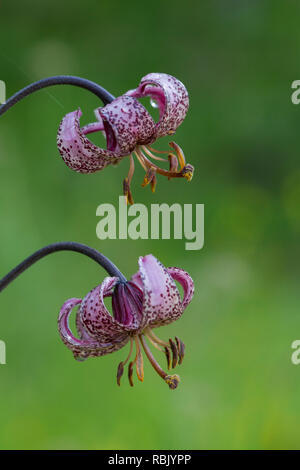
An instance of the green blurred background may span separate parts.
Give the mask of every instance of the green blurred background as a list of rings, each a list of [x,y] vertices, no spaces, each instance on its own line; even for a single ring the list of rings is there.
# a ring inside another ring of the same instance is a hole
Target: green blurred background
[[[41,261],[1,294],[0,338],[7,344],[7,365],[0,366],[0,449],[228,449],[299,448],[300,368],[291,363],[291,341],[300,339],[299,286],[300,179],[299,148],[300,107],[291,104],[291,81],[299,79],[300,7],[297,1],[222,0],[158,2],[60,1],[42,2],[30,0],[23,2],[0,1],[0,78],[7,83],[7,97],[34,80],[57,74],[74,74],[96,81],[117,95],[137,86],[141,77],[152,71],[167,72],[182,80],[190,92],[190,110],[184,123],[177,131],[176,140],[196,169],[193,182],[159,179],[155,195],[140,186],[145,172],[137,165],[133,186],[136,203],[205,203],[205,247],[199,251],[185,251],[182,240],[97,240],[95,207],[104,202],[117,203],[122,181],[128,170],[128,158],[119,165],[89,176],[70,171],[60,159],[56,146],[56,130],[63,115],[81,106],[83,113],[82,124],[91,121],[99,102],[90,92],[72,87],[57,87],[32,95],[0,118],[0,152],[1,276],[36,249],[54,241],[73,240],[86,243],[106,253],[128,277],[136,271],[138,256],[153,252],[165,265],[177,265],[189,271],[196,283],[195,299],[179,321],[158,331],[162,338],[178,335],[187,344],[187,356],[179,371],[183,382],[173,393],[146,363],[145,381],[130,389],[125,376],[120,389],[115,384],[116,366],[127,355],[127,348],[111,355],[77,364],[57,333],[57,316],[62,303],[70,297],[82,297],[105,276],[95,263],[78,254],[60,253]],[[159,144],[165,148],[168,139]]]

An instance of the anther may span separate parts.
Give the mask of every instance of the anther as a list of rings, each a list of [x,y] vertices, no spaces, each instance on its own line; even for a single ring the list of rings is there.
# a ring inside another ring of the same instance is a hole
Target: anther
[[[185,165],[183,169],[182,169],[180,173],[181,175],[182,176],[187,179],[188,182],[190,182],[193,176],[194,168],[192,165],[188,164],[186,165]]]
[[[178,144],[177,144],[173,141],[171,142],[169,142],[170,147],[172,147],[175,151],[178,158],[181,170],[185,167],[186,163],[185,157],[183,151]]]
[[[177,348],[173,340],[171,339],[169,339],[169,341],[172,353],[172,368],[175,368],[178,362],[178,353]]]
[[[121,384],[120,382],[124,372],[124,366],[122,361],[118,366],[117,373],[117,383],[119,387]]]
[[[126,177],[123,182],[123,193],[126,199],[126,203],[131,205],[135,203],[134,202],[130,188],[130,185],[127,177]]]
[[[172,172],[177,172],[178,166],[178,160],[176,156],[174,154],[170,153],[168,156],[169,164],[169,171]],[[170,180],[171,178],[169,175],[168,179]]]
[[[156,183],[156,173],[155,169],[154,169],[150,167],[147,171],[142,184],[142,187],[144,187],[151,183],[151,185],[154,178]],[[155,189],[155,186],[154,187]],[[153,189],[152,190],[153,192]]]
[[[185,344],[177,337],[175,337],[176,342],[179,356],[178,364],[180,365],[182,362],[184,357],[185,351]]]
[[[133,361],[129,363],[128,370],[128,377],[131,388],[132,387],[134,386],[133,379],[133,367],[134,363]]]
[[[167,360],[167,363],[168,371],[171,367],[171,357],[169,348],[165,347],[164,349]]]

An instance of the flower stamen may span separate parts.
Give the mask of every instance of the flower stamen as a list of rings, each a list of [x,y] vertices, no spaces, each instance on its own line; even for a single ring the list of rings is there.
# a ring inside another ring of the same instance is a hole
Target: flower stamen
[[[138,339],[139,338],[135,337],[136,349],[136,355],[135,359],[137,376],[140,381],[143,382],[144,378],[144,377],[143,356],[141,352],[140,344]]]
[[[158,344],[158,343],[153,340],[149,334],[145,331],[144,333],[145,335],[151,343],[155,348],[162,352],[163,350]]]
[[[145,340],[143,335],[140,335],[139,337],[143,348],[147,357],[149,360],[151,364],[154,369],[163,380],[168,384],[170,389],[176,389],[179,383],[180,379],[178,375],[168,375],[160,366],[155,359],[150,350]]]
[[[147,328],[145,331],[146,336],[151,337],[153,341],[162,346],[165,347],[169,348],[170,347],[169,343],[166,342],[162,340],[154,334],[153,330],[151,328]]]
[[[142,164],[143,168],[145,165],[147,168],[151,168],[156,170],[158,174],[172,178],[178,178],[185,177],[189,182],[192,178],[193,172],[194,169],[193,166],[189,164],[184,167],[180,172],[176,171],[169,171],[161,168],[156,165],[152,162],[144,155],[140,149],[141,148],[137,148],[135,153],[139,156],[139,160]]]
[[[183,152],[179,145],[173,141],[168,144],[175,150],[175,151],[178,158],[180,164],[180,168],[181,170],[185,167],[186,163],[185,157]]]
[[[147,168],[144,161],[142,154],[139,152],[135,151],[134,153],[136,156],[141,165],[146,172],[147,170]]]
[[[155,192],[156,182],[156,170],[152,168],[149,168],[147,171],[142,184],[141,186],[144,187],[148,185],[150,183],[151,188],[152,192]]]
[[[185,344],[177,337],[175,337],[176,342],[179,355],[178,365],[179,363],[179,366],[182,362],[184,357],[185,351]]]
[[[133,377],[133,370],[134,362],[136,361],[132,361],[132,363],[131,361],[128,367],[128,377],[131,388],[132,387],[134,386]]]
[[[147,153],[150,157],[156,160],[165,162],[167,160],[164,158],[162,158],[155,155],[148,149],[150,148],[146,146],[142,146],[143,151]],[[168,153],[167,151],[166,153]]]
[[[166,357],[167,361],[167,365],[169,371],[171,367],[171,357],[169,348],[165,347],[164,350]]]
[[[130,187],[135,168],[134,161],[132,154],[130,156],[130,165],[128,174],[126,178],[124,179],[123,184],[123,193],[126,199],[126,203],[131,205],[135,203],[134,202],[131,191]]]
[[[148,145],[147,148],[152,152],[154,152],[162,154],[166,154],[170,153],[168,151],[164,151],[155,149]]]
[[[172,353],[172,368],[175,368],[178,362],[178,351],[176,346],[172,339],[169,339],[169,341]]]
[[[177,172],[178,166],[178,160],[176,156],[174,154],[170,153],[168,156],[169,164],[169,171],[173,172]],[[171,178],[172,177],[168,177],[169,181]]]
[[[133,350],[133,340],[134,339],[130,338],[130,343],[131,341],[129,353],[125,361],[120,362],[118,366],[117,373],[117,383],[119,387],[122,384],[120,383],[124,372],[124,366],[126,365],[130,358]]]

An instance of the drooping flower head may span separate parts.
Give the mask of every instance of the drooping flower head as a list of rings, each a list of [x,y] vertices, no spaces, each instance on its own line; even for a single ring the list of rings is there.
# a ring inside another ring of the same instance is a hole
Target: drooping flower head
[[[180,318],[183,312],[192,299],[194,291],[193,281],[188,273],[178,268],[165,268],[152,254],[139,258],[139,271],[128,281],[121,280],[117,277],[106,277],[103,282],[87,294],[84,299],[73,298],[64,303],[60,312],[58,322],[61,338],[77,360],[84,360],[90,357],[102,356],[118,350],[130,343],[129,353],[126,359],[119,364],[117,371],[117,382],[119,386],[125,365],[129,362],[128,375],[130,385],[133,386],[133,372],[135,366],[138,379],[143,381],[144,375],[142,348],[156,371],[172,389],[176,388],[179,382],[178,375],[166,373],[156,361],[147,343],[146,338],[156,348],[163,352],[166,356],[168,369],[173,368],[183,360],[185,347],[182,341],[177,337],[166,342],[157,337],[153,331],[157,327],[166,325]],[[79,305],[76,316],[77,338],[72,332],[69,325],[69,319],[72,309]],[[104,302],[105,297],[112,297],[112,316],[109,312]],[[182,299],[175,281],[182,285],[183,291]],[[136,349],[135,357],[131,361],[134,345]]]
[[[177,128],[185,118],[189,105],[188,93],[184,85],[173,76],[161,73],[151,73],[143,77],[138,88],[132,90],[117,98],[105,106],[95,110],[97,121],[80,128],[81,109],[79,109],[66,115],[60,125],[57,140],[58,149],[65,163],[72,169],[81,173],[90,173],[101,170],[110,164],[116,164],[124,157],[130,155],[130,167],[129,172],[123,183],[123,189],[129,203],[133,203],[130,186],[134,170],[133,154],[135,154],[146,173],[142,186],[150,185],[153,192],[155,189],[157,173],[164,175],[169,179],[185,177],[189,182],[193,175],[193,166],[185,163],[185,159],[182,149],[174,142],[169,142],[173,151],[156,151],[150,146],[160,137],[174,134]],[[149,96],[159,109],[159,119],[157,124],[146,109],[137,99]],[[102,131],[106,139],[106,149],[94,145],[85,135],[98,131]],[[153,160],[166,161],[169,165],[169,169],[163,169],[156,165]],[[154,154],[166,155],[166,159]]]

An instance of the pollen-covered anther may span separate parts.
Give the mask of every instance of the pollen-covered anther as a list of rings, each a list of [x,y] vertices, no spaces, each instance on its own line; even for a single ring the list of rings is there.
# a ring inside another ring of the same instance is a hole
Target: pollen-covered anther
[[[173,390],[176,389],[180,381],[180,377],[178,375],[174,374],[175,375],[167,375],[164,379],[167,384],[168,384],[169,388]]]
[[[194,171],[194,167],[190,164],[188,164],[181,170],[180,175],[187,179],[188,183],[189,182],[192,180]]]
[[[149,168],[147,171],[142,184],[141,186],[144,187],[150,184],[152,192],[156,191],[155,190],[156,184],[156,170],[153,168]]]

